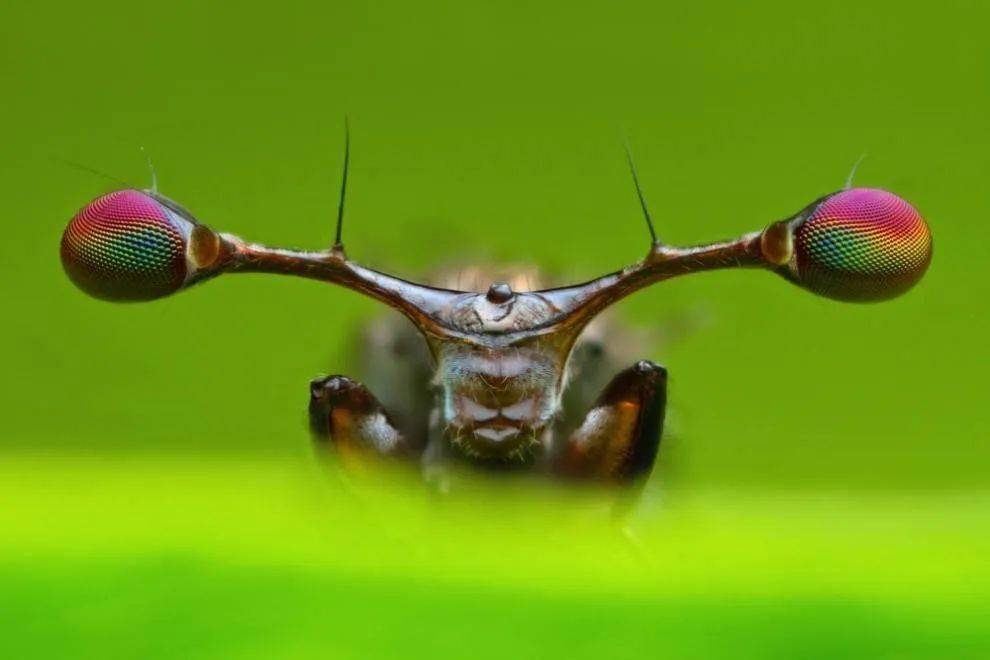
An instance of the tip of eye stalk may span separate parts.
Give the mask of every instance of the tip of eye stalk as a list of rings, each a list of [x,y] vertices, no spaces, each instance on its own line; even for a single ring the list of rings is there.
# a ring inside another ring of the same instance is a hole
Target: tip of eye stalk
[[[772,263],[779,265],[783,274],[805,288],[823,296],[840,300],[865,302],[889,299],[906,292],[922,278],[931,260],[932,248],[931,233],[925,220],[908,202],[887,191],[867,188],[852,188],[824,197],[792,219],[772,225],[765,230],[761,239],[764,256]]]
[[[196,255],[204,251],[203,229],[216,240],[216,234],[186,216],[181,210],[155,194],[136,190],[121,190],[104,195],[89,203],[74,216],[64,231],[61,242],[61,260],[67,275],[81,290],[97,298],[113,301],[139,301],[156,299],[174,293],[186,284],[191,270],[196,268]]]

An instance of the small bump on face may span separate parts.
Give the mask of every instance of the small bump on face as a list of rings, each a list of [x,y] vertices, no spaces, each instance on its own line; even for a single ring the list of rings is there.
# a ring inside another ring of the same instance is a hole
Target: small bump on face
[[[494,283],[489,287],[486,297],[489,302],[496,304],[501,304],[507,302],[512,298],[514,294],[509,284],[502,282]]]

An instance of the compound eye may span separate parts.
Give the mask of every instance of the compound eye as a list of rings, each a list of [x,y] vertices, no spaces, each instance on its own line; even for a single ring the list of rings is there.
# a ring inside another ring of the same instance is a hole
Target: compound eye
[[[68,277],[83,291],[97,298],[114,301],[134,301],[155,299],[175,292],[186,283],[188,267],[186,253],[189,238],[197,225],[151,194],[135,190],[121,190],[99,197],[80,210],[69,223],[63,234],[61,244],[61,260]]]
[[[857,188],[838,192],[825,198],[795,225],[791,225],[793,252],[789,266],[793,278],[804,287],[816,293],[830,298],[852,301],[875,301],[894,297],[907,291],[922,278],[931,260],[932,244],[930,231],[924,219],[908,202],[889,192],[877,189]]]

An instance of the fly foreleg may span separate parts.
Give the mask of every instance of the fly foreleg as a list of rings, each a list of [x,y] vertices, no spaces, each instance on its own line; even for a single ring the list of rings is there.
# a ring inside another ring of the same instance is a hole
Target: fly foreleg
[[[619,484],[644,480],[651,471],[658,452],[666,408],[667,373],[663,367],[646,360],[639,362],[616,375],[604,389],[579,426],[571,435],[557,456],[557,469],[565,475]]]
[[[311,382],[309,407],[310,425],[314,439],[319,444],[333,445],[345,462],[360,461],[362,456],[372,455],[391,456],[404,456],[411,453],[409,445],[402,433],[394,426],[383,406],[365,386],[345,376],[336,375],[317,379]]]

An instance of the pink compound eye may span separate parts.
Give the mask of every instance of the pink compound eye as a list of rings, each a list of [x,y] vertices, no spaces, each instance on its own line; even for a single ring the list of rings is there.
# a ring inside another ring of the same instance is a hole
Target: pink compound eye
[[[922,278],[930,262],[932,250],[931,234],[925,220],[908,202],[893,194],[880,189],[857,188],[838,192],[823,199],[793,230],[794,259],[791,264],[793,275],[801,285],[823,296],[849,301],[872,301],[894,297],[908,290]]]
[[[67,275],[80,289],[97,298],[115,301],[149,300],[171,294],[183,286],[187,273],[186,248],[188,235],[194,225],[149,194],[135,190],[121,190],[99,197],[78,212],[64,231],[61,244],[61,260]]]

